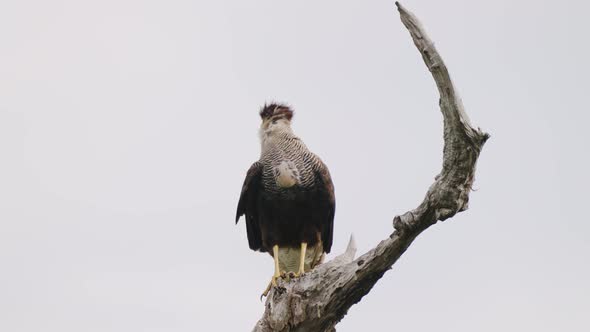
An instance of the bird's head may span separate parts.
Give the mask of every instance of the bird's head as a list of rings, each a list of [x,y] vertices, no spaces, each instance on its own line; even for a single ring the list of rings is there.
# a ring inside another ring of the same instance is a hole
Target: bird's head
[[[293,115],[293,111],[286,105],[273,103],[268,105],[265,104],[260,111],[262,122],[260,129],[261,138],[284,132],[291,132],[291,128],[290,126]]]

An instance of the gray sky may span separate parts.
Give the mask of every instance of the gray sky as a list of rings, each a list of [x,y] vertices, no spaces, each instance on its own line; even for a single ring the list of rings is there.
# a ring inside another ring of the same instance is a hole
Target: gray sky
[[[235,208],[245,172],[259,154],[257,109],[266,101],[285,101],[295,108],[294,130],[330,167],[338,196],[333,253],[343,252],[350,234],[354,232],[361,254],[390,234],[392,217],[418,205],[441,165],[443,127],[434,84],[390,0],[374,1],[43,1],[4,0],[0,4],[0,325],[1,331],[249,331],[264,310],[258,298],[273,272],[271,257],[248,250],[244,224],[234,225]],[[426,231],[376,286],[339,324],[338,332],[389,329],[412,331],[589,331],[590,298],[590,227],[584,210],[589,182],[588,85],[590,55],[587,14],[590,6],[583,1],[405,1],[405,5],[420,17],[449,67],[472,121],[492,134],[480,158],[469,210]]]

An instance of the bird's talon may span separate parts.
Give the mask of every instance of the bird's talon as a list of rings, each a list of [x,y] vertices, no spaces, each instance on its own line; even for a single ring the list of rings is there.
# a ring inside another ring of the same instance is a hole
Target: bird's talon
[[[270,290],[273,286],[272,281],[270,282],[266,288],[262,294],[261,293],[260,299],[262,302],[262,298],[267,296],[270,291]]]

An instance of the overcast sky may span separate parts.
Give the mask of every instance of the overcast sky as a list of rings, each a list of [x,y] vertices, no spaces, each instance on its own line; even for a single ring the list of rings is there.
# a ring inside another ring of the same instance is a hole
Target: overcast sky
[[[333,253],[342,253],[352,232],[362,254],[392,232],[391,218],[417,206],[442,165],[442,122],[435,85],[399,18],[392,1],[198,1],[73,1],[1,0],[0,5],[0,331],[16,332],[250,331],[264,310],[259,298],[274,271],[271,257],[249,250],[243,221],[234,226],[235,209],[246,169],[259,157],[258,108],[266,101],[288,102],[295,110],[294,131],[329,165],[336,188],[337,205]],[[404,2],[422,21],[449,68],[472,121],[492,135],[481,154],[469,210],[424,232],[370,293],[338,324],[338,332],[367,331],[590,331],[590,227],[587,212],[590,165],[588,123],[590,5],[582,1],[413,1]]]

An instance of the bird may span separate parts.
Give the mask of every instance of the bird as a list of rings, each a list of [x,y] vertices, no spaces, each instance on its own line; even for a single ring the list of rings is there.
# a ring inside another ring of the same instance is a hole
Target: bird
[[[294,112],[287,104],[271,103],[260,108],[261,123],[259,133],[261,152],[259,160],[253,163],[247,172],[239,198],[235,222],[237,223],[244,214],[249,248],[255,251],[268,252],[274,259],[274,273],[268,286],[261,296],[266,296],[271,288],[277,285],[277,278],[288,276],[299,277],[323,262],[326,253],[330,253],[333,241],[333,227],[335,212],[335,202],[334,187],[329,170],[320,158],[310,151],[299,137],[295,135],[291,127]]]

